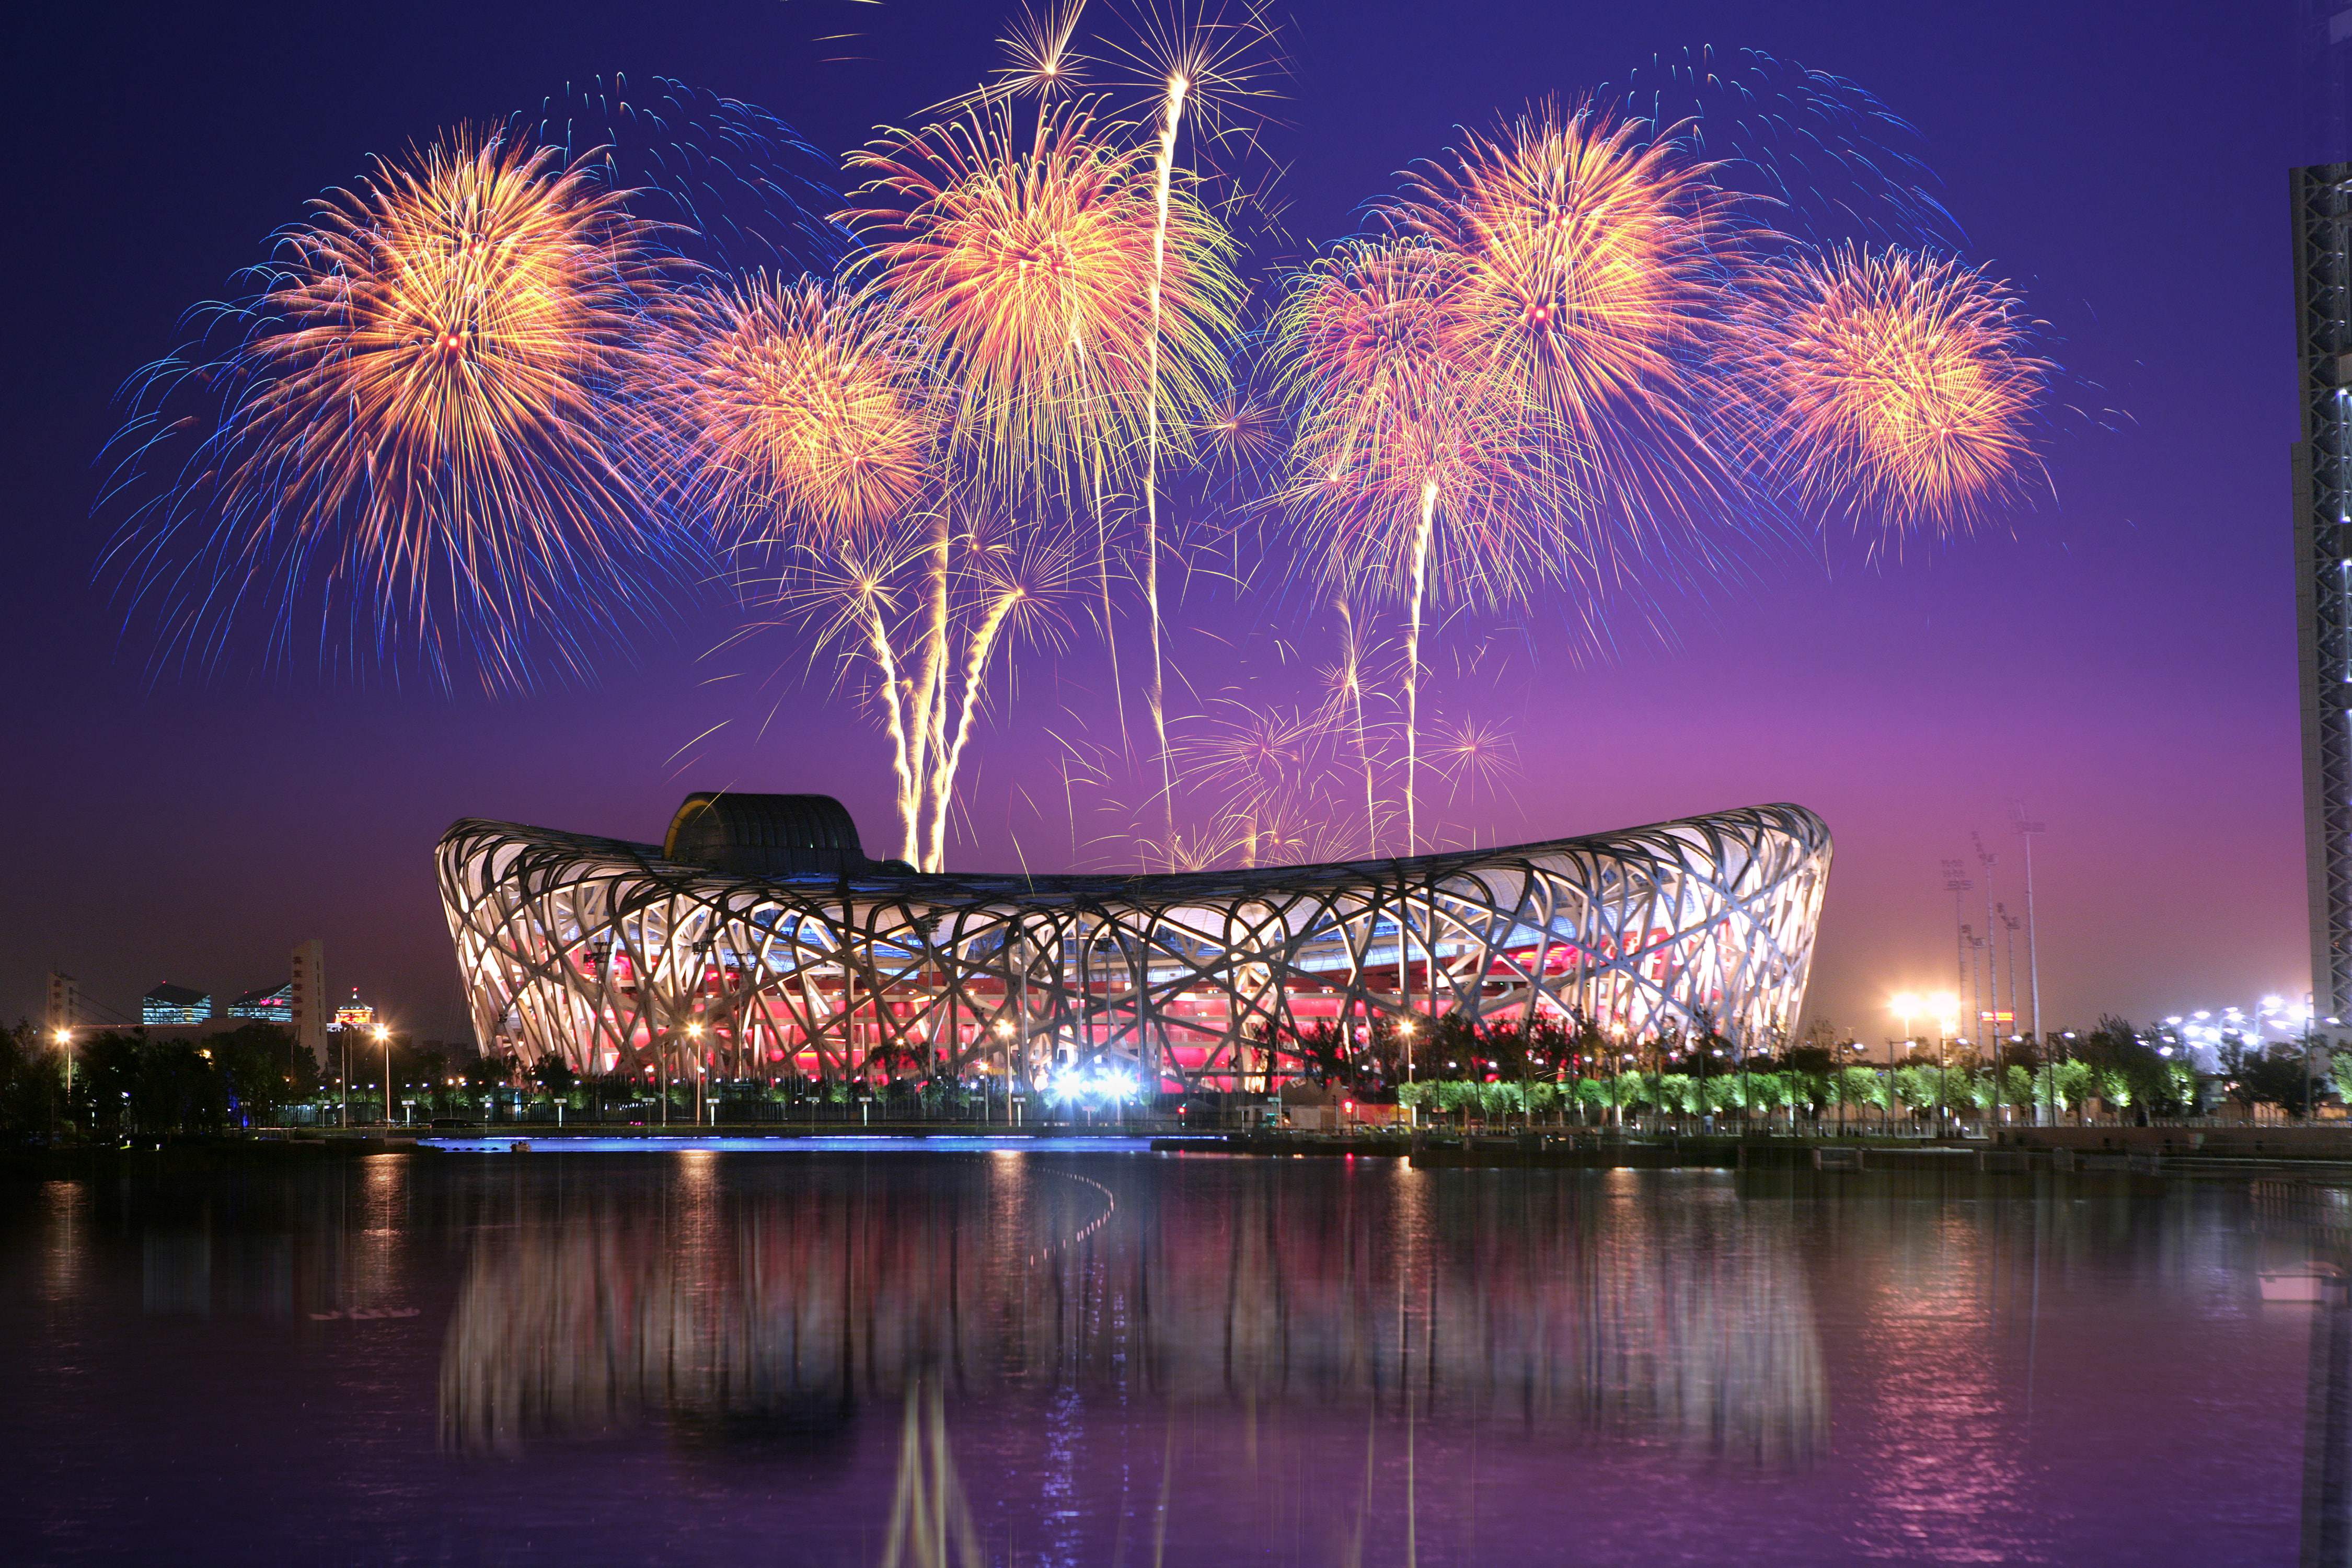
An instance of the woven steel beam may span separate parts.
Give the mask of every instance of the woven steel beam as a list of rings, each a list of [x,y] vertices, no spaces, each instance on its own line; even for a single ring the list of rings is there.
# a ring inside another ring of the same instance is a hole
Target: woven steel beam
[[[690,1057],[723,1077],[859,1076],[908,1068],[959,1079],[998,1064],[1024,1079],[1067,1063],[1120,1064],[1162,1087],[1265,1088],[1297,1065],[1268,1045],[1318,1026],[1454,1012],[1479,1023],[1580,1014],[1629,1039],[1696,1026],[1704,1016],[1732,1039],[1761,1043],[1792,1026],[1801,1006],[1832,848],[1826,826],[1809,810],[1783,804],[1587,837],[1394,860],[1131,878],[924,875],[884,869],[752,879],[667,860],[656,847],[492,822],[458,822],[438,847],[439,884],[480,1045],[594,1073],[645,1071]]]

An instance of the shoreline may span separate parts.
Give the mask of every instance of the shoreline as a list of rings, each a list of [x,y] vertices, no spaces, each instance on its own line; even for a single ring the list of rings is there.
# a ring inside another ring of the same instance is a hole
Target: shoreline
[[[1995,1141],[1652,1134],[1623,1136],[1599,1131],[1345,1135],[1291,1131],[1240,1131],[1171,1135],[1087,1127],[990,1128],[912,1124],[856,1130],[757,1128],[662,1129],[485,1127],[181,1138],[118,1145],[67,1145],[0,1152],[0,1180],[305,1169],[383,1156],[516,1157],[531,1153],[659,1154],[692,1148],[739,1154],[808,1152],[924,1153],[1000,1150],[1179,1153],[1247,1158],[1396,1158],[1417,1169],[1696,1170],[1818,1173],[1827,1176],[1893,1172],[1983,1174],[2120,1174],[2139,1181],[2174,1177],[2255,1177],[2292,1172],[2352,1184],[2352,1138],[2332,1128],[2065,1128],[2006,1130]]]

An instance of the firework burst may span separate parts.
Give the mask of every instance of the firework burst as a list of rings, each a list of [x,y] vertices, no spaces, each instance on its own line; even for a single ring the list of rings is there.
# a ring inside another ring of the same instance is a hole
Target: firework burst
[[[1681,157],[1673,144],[1590,106],[1564,115],[1548,103],[1522,115],[1498,138],[1472,136],[1445,162],[1422,171],[1391,210],[1391,219],[1457,259],[1444,320],[1450,358],[1475,366],[1520,402],[1587,479],[1577,493],[1587,500],[1643,497],[1650,510],[1715,494],[1717,465],[1688,411],[1686,368],[1714,339],[1718,300],[1744,270],[1746,234],[1734,220],[1735,200],[1713,181],[1711,165]]]
[[[1048,487],[1068,497],[1131,475],[1150,409],[1163,405],[1189,414],[1209,405],[1224,387],[1221,342],[1230,331],[1240,292],[1231,269],[1231,241],[1215,219],[1181,190],[1173,197],[1165,255],[1162,352],[1153,375],[1152,288],[1157,207],[1150,164],[1082,103],[1041,108],[1034,135],[1023,137],[1003,105],[983,105],[947,124],[892,136],[853,156],[852,163],[875,176],[860,194],[873,204],[843,216],[873,241],[866,273],[924,333],[939,377],[957,390],[953,455],[992,492],[1015,493]]]
[[[1780,267],[1739,306],[1727,344],[1727,373],[1737,390],[1743,447],[1759,466],[1811,501],[1830,503],[1858,518],[1876,517],[1889,529],[1963,527],[2039,470],[2028,434],[2051,367],[2030,353],[2033,328],[2015,296],[1979,269],[1917,252],[1843,247]]]
[[[687,476],[687,499],[692,509],[756,529],[797,524],[824,538],[849,535],[881,527],[912,506],[932,483],[935,426],[932,391],[917,342],[885,297],[845,293],[831,283],[810,279],[789,282],[763,276],[699,290],[662,331],[643,393],[691,456],[688,463],[668,465]]]
[[[1772,226],[1815,247],[1849,234],[1882,242],[1952,244],[1959,238],[1958,226],[1936,194],[1939,181],[1920,157],[1920,132],[1873,94],[1853,81],[1749,47],[1727,56],[1705,47],[1660,56],[1594,92],[1594,102],[1614,102],[1637,120],[1675,128],[1675,138],[1711,164],[1711,177],[1759,197],[1770,207]]]
[[[1047,6],[1028,8],[1013,32],[998,40],[1010,60],[992,89],[996,93],[1045,99],[1079,91],[1091,61],[1075,47],[1075,35],[1087,0],[1053,0]]]
[[[317,199],[311,220],[284,231],[260,294],[226,313],[247,331],[225,363],[160,366],[152,382],[225,386],[223,413],[168,496],[137,515],[116,548],[131,560],[131,591],[165,619],[167,646],[207,660],[248,600],[270,616],[278,651],[293,635],[294,604],[309,594],[380,647],[413,638],[445,684],[459,637],[470,643],[486,687],[517,689],[532,681],[530,649],[545,627],[589,625],[642,599],[640,556],[659,547],[626,457],[641,432],[612,394],[642,367],[636,334],[675,270],[656,226],[637,219],[584,165],[495,133],[457,132],[402,162],[382,161],[362,187]]]

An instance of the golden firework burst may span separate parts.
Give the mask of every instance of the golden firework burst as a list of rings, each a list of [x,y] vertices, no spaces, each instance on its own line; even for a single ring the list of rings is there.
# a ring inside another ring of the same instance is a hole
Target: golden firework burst
[[[1874,515],[1891,528],[1964,526],[2039,468],[2029,440],[2032,418],[2048,380],[2049,364],[2030,353],[2034,327],[2008,287],[1951,259],[1904,251],[1844,247],[1777,268],[1739,306],[1723,353],[1746,451],[1809,500],[1836,503],[1858,516]]]
[[[356,620],[412,636],[446,679],[456,638],[472,646],[486,686],[528,686],[534,634],[606,618],[642,591],[618,558],[650,542],[646,505],[628,456],[644,431],[614,391],[643,369],[637,333],[678,264],[660,249],[658,226],[635,219],[591,166],[495,133],[461,129],[404,161],[380,160],[369,181],[315,200],[310,220],[282,232],[265,289],[241,310],[250,329],[224,367],[228,404],[197,461],[211,466],[205,483],[183,485],[131,548],[157,578],[181,531],[209,526],[197,566],[169,569],[176,591],[202,584],[174,613],[183,647],[219,637],[214,619],[257,593],[288,605],[306,591],[333,595]]]
[[[866,273],[921,330],[941,380],[957,388],[957,450],[986,481],[1008,489],[1114,482],[1131,469],[1153,399],[1183,416],[1208,405],[1224,386],[1223,347],[1239,299],[1229,236],[1214,217],[1180,189],[1170,208],[1157,388],[1150,374],[1156,197],[1151,163],[1083,103],[1043,107],[1033,135],[1023,137],[1004,105],[981,105],[957,121],[886,138],[851,159],[876,176],[861,194],[873,205],[842,216],[875,241]]]
[[[1714,181],[1712,165],[1680,155],[1672,142],[1590,106],[1565,113],[1549,102],[1528,110],[1497,137],[1471,136],[1446,161],[1426,167],[1391,210],[1393,220],[1460,258],[1445,324],[1459,338],[1454,352],[1497,379],[1598,477],[1583,491],[1599,496],[1626,489],[1643,470],[1678,469],[1685,483],[1714,465],[1686,411],[1685,363],[1709,342],[1727,281],[1744,273],[1750,233],[1735,223],[1734,200]]]
[[[847,535],[882,526],[917,503],[933,477],[935,405],[919,344],[887,299],[812,279],[788,281],[763,276],[700,291],[665,331],[649,395],[690,451],[695,497],[708,510],[742,525],[780,529],[790,521],[824,536]]]

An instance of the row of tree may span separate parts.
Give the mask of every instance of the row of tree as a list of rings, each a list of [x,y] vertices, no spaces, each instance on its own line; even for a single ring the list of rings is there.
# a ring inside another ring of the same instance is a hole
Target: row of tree
[[[257,1021],[196,1039],[152,1038],[139,1031],[106,1031],[74,1040],[70,1071],[57,1044],[27,1023],[0,1030],[0,1142],[17,1143],[72,1135],[103,1140],[214,1133],[285,1123],[289,1108],[339,1101],[343,1089],[284,1026]],[[512,1068],[502,1062],[394,1041],[390,1058],[394,1097],[415,1104],[420,1114],[463,1114],[479,1106],[479,1096],[509,1082]],[[372,1047],[354,1058],[350,1089],[355,1118],[382,1117],[383,1057]]]
[[[2090,1032],[2052,1032],[2040,1042],[2014,1041],[1996,1055],[1915,1049],[1907,1058],[1872,1066],[1858,1043],[1817,1031],[1812,1043],[1742,1047],[1703,1014],[1694,1028],[1635,1041],[1618,1040],[1589,1018],[1482,1024],[1450,1014],[1437,1018],[1385,1019],[1358,1030],[1325,1025],[1276,1040],[1276,1054],[1296,1056],[1314,1080],[1368,1103],[1404,1102],[1457,1111],[1515,1114],[1580,1108],[1699,1116],[1739,1112],[1814,1118],[1846,1111],[1928,1115],[1939,1105],[1972,1116],[2008,1108],[2078,1114],[2093,1101],[2118,1114],[2177,1117],[2205,1113],[2224,1100],[2244,1108],[2271,1104],[2300,1117],[2330,1093],[2352,1100],[2352,1051],[2333,1055],[2309,1042],[2265,1042],[2249,1037],[2224,1044],[2214,1071],[2200,1072],[2186,1041],[2169,1026],[2139,1026],[2108,1015]]]
[[[1642,1113],[1801,1120],[1998,1113],[2079,1115],[2094,1102],[2113,1113],[2168,1118],[2205,1113],[2222,1102],[2275,1106],[2299,1118],[2329,1094],[2352,1101],[2352,1055],[2248,1039],[2224,1044],[2216,1072],[2199,1073],[2185,1043],[2166,1026],[2141,1029],[2110,1016],[2095,1030],[2011,1045],[1995,1058],[1965,1052],[1938,1062],[1930,1052],[1879,1067],[1853,1060],[1861,1047],[1849,1041],[1742,1048],[1703,1016],[1695,1028],[1638,1041],[1620,1041],[1588,1019],[1480,1024],[1454,1015],[1382,1019],[1367,1029],[1343,1031],[1330,1025],[1257,1042],[1257,1064],[1279,1076],[1293,1069],[1363,1104],[1404,1103],[1464,1115]],[[208,1133],[284,1123],[289,1108],[339,1100],[343,1091],[282,1026],[257,1022],[190,1042],[112,1031],[76,1042],[69,1086],[62,1054],[30,1025],[0,1031],[0,1142]],[[394,1098],[419,1118],[479,1115],[484,1098],[523,1082],[513,1062],[400,1043],[392,1047]],[[954,1100],[958,1089],[919,1062],[875,1063],[863,1083],[763,1083],[769,1097],[848,1098],[855,1089]],[[643,1100],[653,1087],[631,1074],[584,1079],[551,1058],[530,1074],[537,1095],[581,1110]],[[383,1117],[382,1060],[372,1048],[354,1065],[351,1103],[361,1121]],[[733,1098],[743,1086],[712,1086],[712,1092]]]

